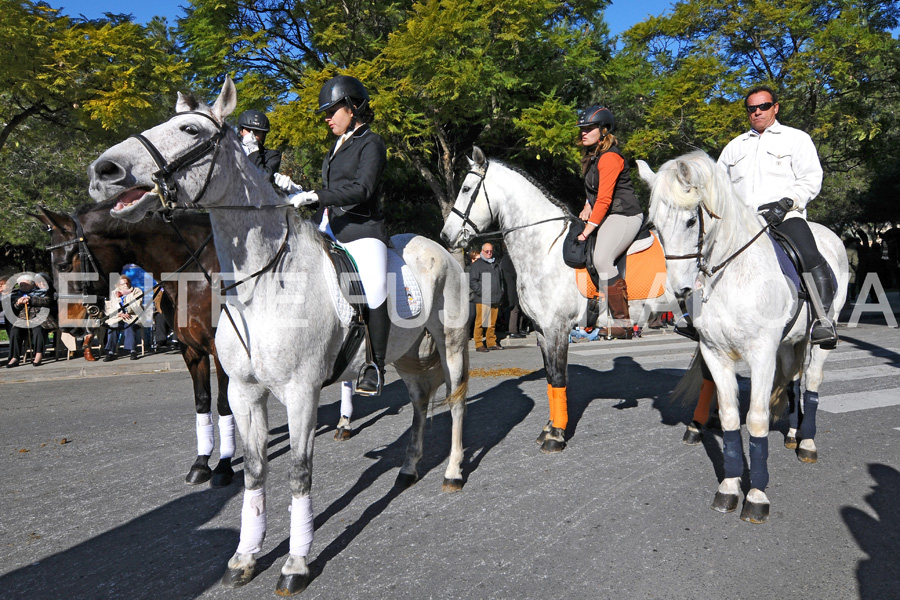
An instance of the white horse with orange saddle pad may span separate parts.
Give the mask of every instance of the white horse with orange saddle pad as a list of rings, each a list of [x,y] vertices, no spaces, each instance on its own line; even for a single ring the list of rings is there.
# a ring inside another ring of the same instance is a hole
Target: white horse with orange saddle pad
[[[517,289],[521,307],[534,323],[547,374],[550,418],[537,440],[544,452],[559,452],[565,448],[565,431],[568,421],[566,386],[569,335],[575,324],[605,326],[611,321],[606,310],[601,308],[598,323],[587,323],[588,306],[587,285],[579,286],[579,279],[590,281],[587,272],[570,268],[563,261],[562,244],[570,223],[577,219],[565,205],[554,199],[529,176],[520,170],[496,160],[488,161],[477,146],[470,161],[470,170],[463,182],[452,212],[446,220],[440,237],[451,247],[463,247],[497,221],[502,229],[504,242],[518,274]],[[643,251],[632,254],[627,259],[626,278],[628,290],[642,293],[629,293],[629,314],[638,315],[638,323],[645,322],[651,313],[671,310],[676,306],[674,296],[667,290],[664,254],[655,236]]]

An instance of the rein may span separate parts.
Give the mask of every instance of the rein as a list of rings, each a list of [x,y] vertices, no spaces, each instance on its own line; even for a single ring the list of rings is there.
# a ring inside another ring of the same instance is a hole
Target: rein
[[[703,216],[704,210],[711,218],[721,220],[721,217],[710,210],[706,205],[701,203],[697,208],[698,216],[700,223],[700,231],[698,237],[697,251],[691,254],[679,255],[671,255],[667,254],[664,256],[666,260],[696,259],[700,271],[708,277],[711,277],[724,268],[734,259],[749,247],[763,234],[772,226],[768,223],[744,245],[719,264],[709,269],[703,254],[703,247],[705,235],[705,222]]]

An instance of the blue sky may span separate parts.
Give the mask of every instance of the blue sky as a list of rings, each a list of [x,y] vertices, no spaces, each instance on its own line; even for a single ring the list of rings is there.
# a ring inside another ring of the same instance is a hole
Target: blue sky
[[[189,0],[156,0],[141,2],[134,4],[124,3],[119,0],[49,0],[49,5],[61,8],[64,14],[74,17],[81,15],[91,18],[100,18],[105,12],[133,14],[137,22],[144,23],[156,16],[165,16],[172,26],[176,18],[182,16],[184,12],[179,6],[188,4]],[[613,4],[605,11],[605,18],[613,34],[617,34],[644,20],[649,16],[659,15],[671,8],[674,0],[614,0]]]

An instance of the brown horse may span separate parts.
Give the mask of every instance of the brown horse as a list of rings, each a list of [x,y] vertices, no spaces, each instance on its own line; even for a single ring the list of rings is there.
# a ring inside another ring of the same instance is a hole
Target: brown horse
[[[212,242],[209,217],[205,214],[180,214],[168,223],[158,216],[130,225],[108,215],[113,202],[84,205],[68,216],[41,208],[43,214],[34,216],[47,226],[50,232],[54,282],[59,282],[59,273],[82,273],[95,280],[83,283],[81,295],[95,295],[96,304],[109,294],[109,274],[119,273],[126,264],[137,264],[161,283],[163,296],[160,303],[165,320],[171,324],[179,340],[183,358],[192,378],[197,419],[198,454],[185,479],[188,484],[200,484],[210,480],[214,487],[229,485],[234,474],[231,463],[234,446],[234,430],[232,412],[227,400],[228,378],[217,357],[211,310],[211,285],[196,273],[217,273],[220,265]],[[217,406],[220,434],[220,461],[212,471],[208,464],[213,444],[211,404],[210,357],[215,361],[217,381]],[[85,312],[96,312],[91,304],[70,302],[59,315],[61,325],[86,318]],[[163,273],[191,273],[190,281],[179,284],[178,277],[163,278]],[[60,293],[72,297],[72,291],[58,287]],[[185,310],[176,310],[180,302],[187,302]],[[195,252],[202,269],[192,257]]]

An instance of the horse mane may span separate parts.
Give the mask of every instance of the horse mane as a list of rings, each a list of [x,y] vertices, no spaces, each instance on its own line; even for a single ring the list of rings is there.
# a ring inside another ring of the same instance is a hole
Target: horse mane
[[[706,211],[721,218],[711,218],[706,231],[717,245],[732,248],[742,245],[758,232],[762,226],[760,220],[737,193],[727,175],[705,152],[698,150],[666,162],[660,169],[651,193],[650,218],[654,221],[661,202],[682,210],[695,210],[702,205]]]
[[[568,205],[551,194],[547,188],[522,168],[507,163],[496,159],[491,159],[490,163],[495,163],[521,176],[532,185],[540,191],[542,195],[552,203],[563,211],[565,215],[571,219],[575,219],[575,216]]]

